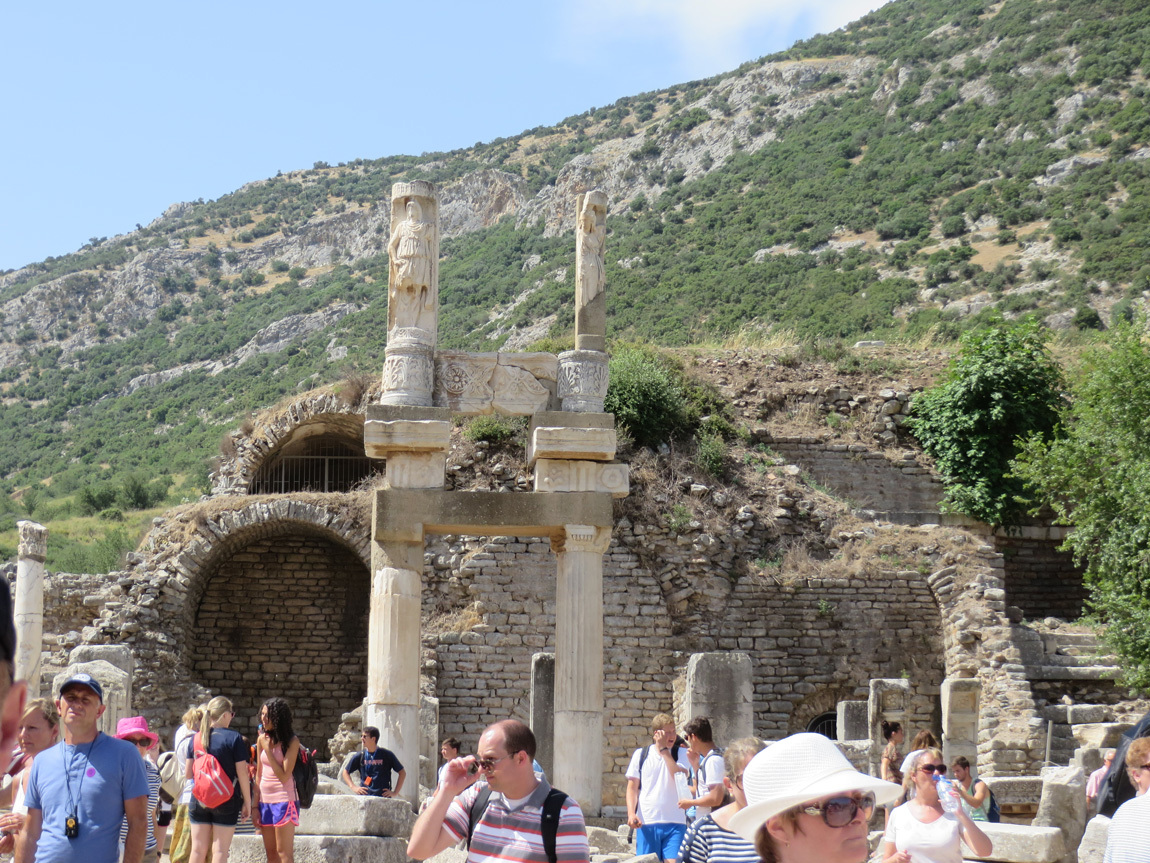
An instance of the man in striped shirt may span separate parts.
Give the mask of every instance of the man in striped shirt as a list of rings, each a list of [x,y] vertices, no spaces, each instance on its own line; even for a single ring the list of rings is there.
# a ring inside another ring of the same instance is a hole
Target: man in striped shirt
[[[547,781],[538,777],[532,767],[536,746],[534,735],[526,725],[513,719],[489,725],[480,738],[476,756],[452,759],[430,803],[415,824],[407,850],[408,856],[421,861],[468,838],[473,804],[487,786],[491,796],[471,835],[467,863],[502,860],[511,863],[550,863],[544,842],[543,807],[551,788]],[[555,836],[555,862],[560,863],[588,863],[589,849],[583,815],[576,801],[567,796],[560,810]]]

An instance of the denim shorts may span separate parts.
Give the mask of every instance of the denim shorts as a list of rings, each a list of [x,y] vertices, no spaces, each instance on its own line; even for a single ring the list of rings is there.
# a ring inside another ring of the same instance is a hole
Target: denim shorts
[[[189,821],[194,824],[209,824],[228,827],[236,826],[242,806],[242,797],[238,790],[226,804],[213,808],[204,807],[193,797],[189,807]]]

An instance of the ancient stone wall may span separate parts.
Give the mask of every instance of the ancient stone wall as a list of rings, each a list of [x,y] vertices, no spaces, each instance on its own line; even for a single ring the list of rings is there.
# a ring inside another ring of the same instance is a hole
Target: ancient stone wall
[[[1005,587],[1008,605],[1021,609],[1022,617],[1033,620],[1048,617],[1076,620],[1082,615],[1088,592],[1083,582],[1083,569],[1074,564],[1071,553],[1057,550],[1062,538],[1063,528],[1029,527],[1022,528],[1021,535],[1001,532],[995,535],[995,545],[1005,558],[1007,575]]]
[[[828,443],[807,437],[762,436],[763,442],[807,470],[815,481],[830,488],[857,507],[884,513],[937,513],[943,494],[942,484],[929,468],[922,465],[914,452],[907,452],[896,455],[860,444]]]
[[[369,585],[368,570],[352,552],[329,541],[307,536],[281,536],[254,541],[222,562],[206,582],[187,652],[192,658],[192,676],[196,683],[231,699],[237,713],[234,728],[251,734],[262,702],[273,695],[286,698],[292,708],[294,730],[312,747],[323,751],[334,726],[365,689]]]

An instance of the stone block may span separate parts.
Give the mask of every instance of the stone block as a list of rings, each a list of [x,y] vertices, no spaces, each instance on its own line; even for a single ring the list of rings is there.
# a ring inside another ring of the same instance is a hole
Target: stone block
[[[408,863],[405,839],[368,836],[335,836],[301,835],[297,832],[294,844],[294,863]],[[229,857],[230,863],[265,863],[267,859],[261,836],[252,835],[236,835],[233,840]]]
[[[473,353],[458,351],[439,351],[436,355],[435,404],[460,414],[488,414],[495,412],[510,415],[531,415],[547,409],[556,399],[555,393],[559,362],[555,355],[546,353]]]
[[[533,427],[529,440],[527,456],[529,466],[534,466],[535,461],[540,458],[555,459],[583,459],[597,461],[611,461],[615,456],[617,441],[617,436],[614,428],[593,428],[547,427]]]
[[[754,727],[752,664],[750,657],[746,653],[724,652],[720,653],[698,653],[691,656],[687,665],[686,686],[682,708],[684,721],[702,715],[709,717],[716,744],[724,748],[734,740],[752,735]]]
[[[1086,777],[1082,770],[1076,767],[1047,767],[1042,770],[1043,787],[1038,812],[1032,823],[1034,827],[1049,826],[1061,828],[1064,834],[1066,854],[1063,858],[1064,863],[1076,863],[1077,848],[1085,829],[1087,814],[1085,793]]]
[[[621,853],[631,856],[633,847],[627,840],[626,835],[603,827],[588,826],[586,830],[590,846],[597,849],[600,854],[610,854]]]
[[[614,498],[625,498],[629,493],[629,465],[622,463],[606,463],[576,459],[561,459],[539,458],[534,466],[534,487],[536,492],[560,493],[585,491],[611,494]]]
[[[611,496],[590,492],[575,492],[561,495],[534,493],[510,494],[495,492],[475,492],[459,493],[434,490],[383,489],[376,492],[374,522],[374,538],[381,542],[421,542],[425,533],[484,535],[564,537],[564,525],[575,524],[610,527],[614,524]]]
[[[1123,733],[1133,726],[1127,723],[1087,723],[1072,726],[1072,732],[1076,741],[1080,747],[1105,749],[1106,748],[1115,748],[1120,745]]]
[[[352,836],[409,837],[415,820],[410,803],[405,800],[359,795],[316,795],[310,808],[301,810],[297,835],[322,836]]]
[[[451,411],[445,408],[402,405],[389,405],[377,404],[366,406],[365,415],[367,420],[386,422],[402,420],[409,421],[436,421],[451,422]]]
[[[79,664],[98,660],[102,660],[122,670],[130,676],[134,675],[135,662],[130,649],[127,645],[105,644],[95,644],[91,645],[79,645],[69,653],[69,664]]]
[[[1005,863],[1056,863],[1064,858],[1066,847],[1062,831],[1056,827],[1033,827],[1002,823],[980,823],[979,826],[993,843],[993,853],[986,857],[978,857],[964,846],[963,851],[967,860],[1001,861]]]
[[[420,732],[420,782],[427,787],[434,788],[437,783],[440,744],[439,735],[439,698],[421,693],[419,710]]]
[[[436,420],[402,420],[382,421],[368,419],[364,425],[364,445],[366,454],[373,458],[386,458],[390,452],[447,452],[450,447],[451,422]]]
[[[555,653],[537,653],[532,656],[531,667],[531,684],[528,723],[536,737],[537,744],[536,759],[543,768],[545,773],[550,776],[554,774],[554,714],[555,692]]]
[[[972,678],[949,678],[944,680],[941,689],[941,698],[944,748],[943,753],[947,764],[951,763],[955,757],[965,756],[971,764],[977,764],[977,746],[981,682]]]
[[[837,704],[837,739],[841,742],[852,740],[869,740],[869,727],[868,722],[869,706],[867,701],[842,701]]]
[[[1043,782],[1040,776],[1005,776],[1001,777],[982,777],[994,793],[1000,804],[1025,804],[1034,805],[1038,803],[1041,797]]]
[[[1105,849],[1107,842],[1110,822],[1110,818],[1100,815],[1095,815],[1087,824],[1077,851],[1078,863],[1103,863]]]

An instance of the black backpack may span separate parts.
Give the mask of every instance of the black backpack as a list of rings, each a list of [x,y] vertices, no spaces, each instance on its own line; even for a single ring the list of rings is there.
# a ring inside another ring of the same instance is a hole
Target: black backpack
[[[1130,780],[1125,765],[1125,758],[1130,745],[1136,739],[1150,736],[1150,712],[1132,729],[1124,733],[1121,743],[1117,748],[1110,768],[1099,788],[1097,803],[1097,813],[1112,818],[1119,806],[1136,796],[1135,789]]]
[[[318,787],[318,766],[316,758],[316,750],[309,750],[301,744],[292,773],[299,801],[300,808],[305,809],[310,808]]]
[[[643,766],[649,753],[650,745],[642,747],[639,751],[640,755],[638,768],[639,776],[639,788],[641,788]],[[677,739],[671,748],[672,761],[677,762],[677,758],[683,744]]]
[[[545,853],[550,863],[557,863],[556,841],[561,809],[568,796],[567,794],[552,787],[543,802],[541,814],[541,836]],[[484,784],[480,789],[470,809],[467,837],[467,846],[470,847],[475,828],[483,816],[489,803],[491,792],[490,785]]]

